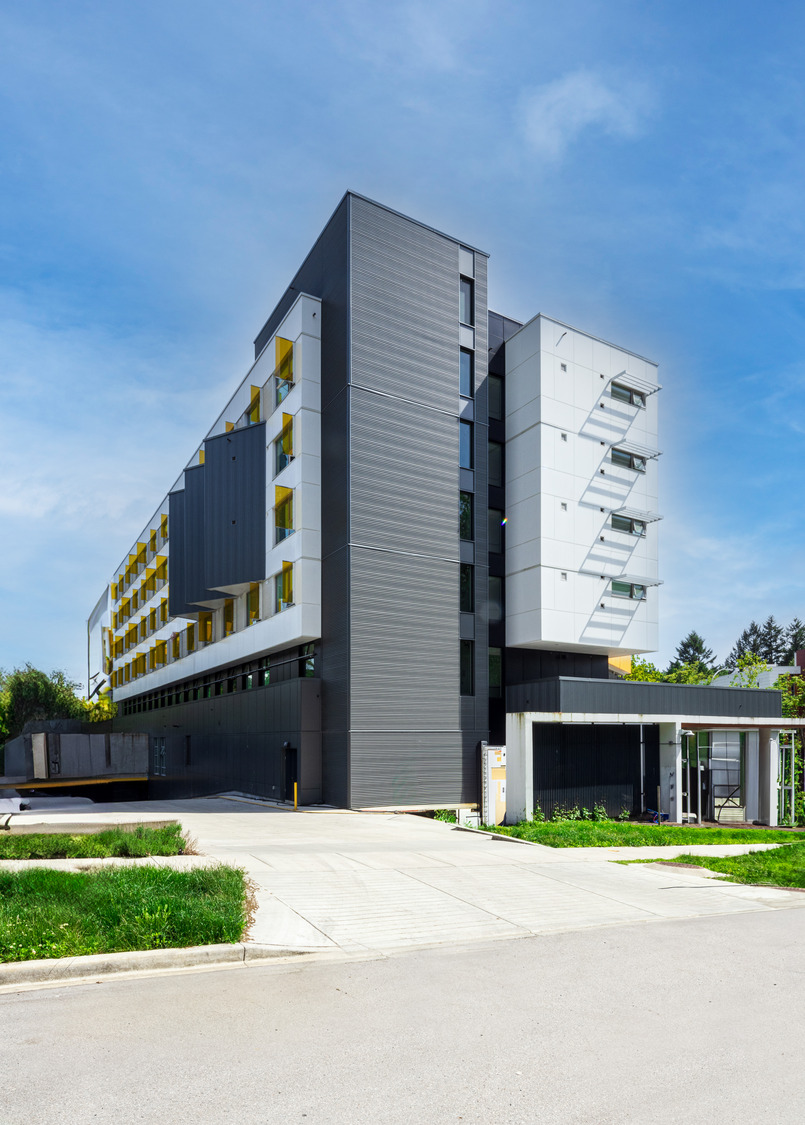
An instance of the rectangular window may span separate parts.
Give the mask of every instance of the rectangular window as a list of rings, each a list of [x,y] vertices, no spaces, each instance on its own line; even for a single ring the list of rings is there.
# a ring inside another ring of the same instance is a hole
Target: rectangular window
[[[644,393],[624,386],[612,383],[611,386],[611,397],[618,401],[641,407],[645,407],[646,403],[646,397]]]
[[[473,397],[474,391],[474,353],[466,349],[460,349],[460,396],[468,398]]]
[[[260,590],[259,583],[251,583],[249,591],[247,595],[247,617],[249,626],[255,623],[259,620],[259,592]]]
[[[312,642],[301,646],[299,666],[299,677],[303,678],[315,676],[315,646]]]
[[[224,604],[223,611],[224,633],[225,637],[234,633],[234,599],[227,599]]]
[[[162,736],[157,736],[153,738],[153,772],[155,776],[166,776],[166,738]]]
[[[468,613],[474,612],[474,566],[470,565],[460,564],[460,611]]]
[[[474,695],[474,643],[470,640],[460,640],[460,694],[463,696],[470,696]]]
[[[473,496],[470,492],[460,492],[459,515],[459,524],[460,538],[463,540],[471,540],[474,538],[473,501]]]
[[[490,624],[499,623],[503,618],[503,579],[496,576],[489,576],[489,586],[488,619]]]
[[[474,325],[474,304],[473,281],[463,277],[460,280],[460,297],[459,318],[461,323],[470,326]]]
[[[489,647],[489,698],[502,698],[502,649],[495,647]]]
[[[646,524],[643,520],[629,518],[613,512],[611,519],[611,527],[616,530],[643,537],[646,533]]]
[[[275,612],[279,613],[293,605],[293,566],[290,564],[284,564],[281,573],[275,576]]]
[[[276,485],[275,490],[275,543],[279,543],[291,535],[294,531],[293,520],[293,490]]]
[[[615,596],[630,598],[634,600],[646,600],[646,586],[619,580],[612,580],[611,585],[611,593]]]
[[[613,448],[611,451],[611,460],[613,464],[633,469],[639,472],[646,472],[646,458],[630,452]]]
[[[504,448],[502,443],[492,441],[488,443],[488,485],[502,487],[504,484]]]
[[[459,423],[460,429],[460,467],[468,469],[473,469],[473,427],[472,423],[462,421]]]
[[[275,405],[279,406],[293,388],[294,373],[293,364],[293,342],[277,337],[275,341],[275,370],[274,374],[275,394]]]
[[[179,634],[175,634],[172,638],[172,656],[173,660],[179,660],[181,657],[181,639]]]
[[[488,394],[488,414],[490,419],[504,421],[503,393],[503,379],[495,375],[489,375],[487,380]]]
[[[212,643],[213,639],[213,616],[211,612],[204,612],[199,614],[198,623],[198,635],[199,643],[204,644]]]
[[[283,414],[283,427],[279,435],[274,442],[274,472],[276,476],[294,459],[293,442],[293,419],[291,415]]]
[[[495,553],[502,553],[504,549],[503,544],[503,524],[504,514],[501,510],[489,508],[488,513],[488,551]]]
[[[157,618],[156,609],[152,609],[149,613],[149,633],[155,632],[157,628]]]

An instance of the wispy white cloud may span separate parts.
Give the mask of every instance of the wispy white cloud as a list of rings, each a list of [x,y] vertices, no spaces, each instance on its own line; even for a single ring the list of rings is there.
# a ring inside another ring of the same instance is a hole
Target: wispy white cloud
[[[522,134],[533,152],[544,159],[555,161],[561,159],[567,149],[586,130],[595,130],[608,136],[628,139],[638,136],[642,131],[653,104],[652,90],[644,83],[618,75],[606,76],[600,71],[579,69],[536,89],[527,90],[522,96],[520,106]]]

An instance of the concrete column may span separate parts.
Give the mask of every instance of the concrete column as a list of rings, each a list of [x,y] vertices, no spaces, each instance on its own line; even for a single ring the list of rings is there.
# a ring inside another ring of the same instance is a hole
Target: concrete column
[[[745,745],[745,795],[747,820],[751,822],[759,819],[759,746],[758,731],[752,730],[746,732]]]
[[[779,731],[763,727],[759,731],[758,780],[758,819],[764,824],[774,827],[778,825],[778,781],[779,759]]]
[[[669,821],[682,822],[682,754],[681,723],[677,722],[659,723],[659,758],[662,812],[667,813]],[[647,793],[647,805],[652,808],[656,802],[656,793]]]
[[[510,825],[525,819],[530,819],[533,814],[533,719],[530,713],[508,713],[506,717],[506,811],[505,824]]]

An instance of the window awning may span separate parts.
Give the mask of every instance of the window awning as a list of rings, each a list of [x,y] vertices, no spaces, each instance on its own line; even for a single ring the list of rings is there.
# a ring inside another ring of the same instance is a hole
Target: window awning
[[[607,385],[614,383],[632,390],[638,391],[646,395],[650,395],[662,389],[662,385],[653,383],[641,377],[632,374],[624,370],[617,375],[612,377],[608,380]]]
[[[611,509],[611,514],[621,516],[625,518],[637,520],[646,523],[650,523],[658,521],[663,518],[661,514],[651,511],[644,511],[637,508],[626,506],[614,509]]]
[[[627,440],[615,440],[610,443],[610,447],[628,453],[633,454],[646,459],[655,459],[661,455],[661,451],[653,450],[638,443]]]
[[[611,576],[611,580],[616,581],[627,582],[631,584],[645,586],[658,586],[663,584],[663,581],[656,578],[650,578],[628,574],[620,574],[622,575]]]

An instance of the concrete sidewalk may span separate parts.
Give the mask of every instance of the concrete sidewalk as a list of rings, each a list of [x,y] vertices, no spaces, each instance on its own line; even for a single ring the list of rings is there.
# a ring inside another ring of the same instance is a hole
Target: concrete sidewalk
[[[92,813],[105,823],[178,819],[205,856],[244,868],[257,888],[258,913],[248,939],[262,945],[297,951],[341,950],[352,953],[384,953],[412,947],[516,937],[623,923],[805,907],[805,895],[797,892],[719,883],[688,870],[613,864],[611,859],[665,858],[688,853],[738,854],[764,845],[557,849],[460,830],[454,826],[410,815],[312,811],[294,813],[284,808],[219,798],[93,806]],[[70,813],[24,813],[26,821],[53,824],[70,821]]]

